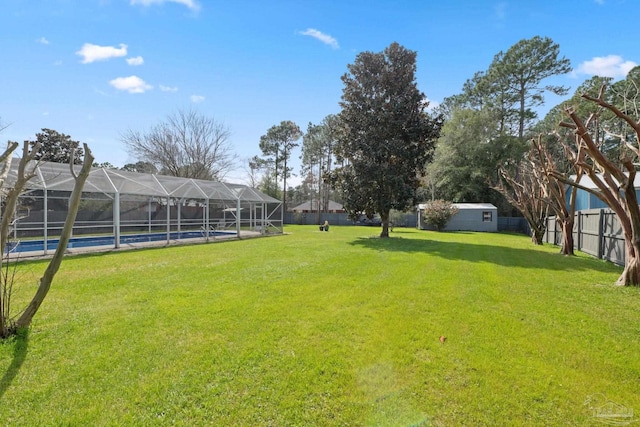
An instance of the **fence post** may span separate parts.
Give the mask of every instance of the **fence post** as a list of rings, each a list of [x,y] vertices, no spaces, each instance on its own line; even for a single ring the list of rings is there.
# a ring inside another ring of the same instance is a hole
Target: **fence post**
[[[549,226],[550,218],[549,216],[546,217],[545,226],[545,237],[546,243],[550,243],[550,230]]]
[[[577,248],[580,252],[582,248],[582,232],[581,234],[582,228],[582,215],[581,211],[577,211],[577,233],[576,234]]]
[[[604,253],[603,249],[604,237],[603,233],[604,227],[604,209],[600,209],[599,211],[598,234],[599,238],[598,239],[598,257],[599,259],[603,259]]]

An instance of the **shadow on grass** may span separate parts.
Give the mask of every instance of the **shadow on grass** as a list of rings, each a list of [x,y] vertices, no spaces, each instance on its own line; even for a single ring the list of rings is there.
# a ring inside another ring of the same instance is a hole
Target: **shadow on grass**
[[[423,253],[451,260],[492,263],[497,265],[528,268],[540,268],[550,270],[591,270],[608,271],[614,269],[614,265],[587,258],[569,257],[556,253],[549,253],[534,249],[515,248],[498,245],[471,243],[449,242],[430,240],[405,238],[400,236],[387,239],[373,237],[361,237],[349,243],[353,245],[376,251],[389,251],[411,253]]]
[[[0,401],[17,375],[26,358],[29,338],[29,329],[26,328],[20,331],[16,337],[12,338],[14,347],[13,358],[11,363],[0,380]]]

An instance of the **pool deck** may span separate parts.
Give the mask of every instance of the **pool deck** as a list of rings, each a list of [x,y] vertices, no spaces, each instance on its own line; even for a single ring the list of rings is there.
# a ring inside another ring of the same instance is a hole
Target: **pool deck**
[[[94,253],[116,252],[139,249],[156,248],[185,245],[204,244],[208,244],[225,241],[246,239],[248,238],[265,237],[282,235],[283,233],[264,234],[257,231],[246,231],[242,230],[239,238],[236,233],[226,235],[211,237],[208,240],[203,237],[166,240],[146,242],[130,243],[121,243],[119,248],[115,248],[114,245],[104,245],[70,248],[65,251],[65,255],[74,255]],[[45,256],[44,250],[34,251],[14,252],[10,253],[8,258],[11,260],[30,260],[51,258],[55,252],[55,249],[50,249]]]

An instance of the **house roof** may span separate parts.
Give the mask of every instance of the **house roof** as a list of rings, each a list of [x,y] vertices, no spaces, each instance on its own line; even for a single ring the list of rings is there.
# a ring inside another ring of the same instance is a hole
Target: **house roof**
[[[588,175],[584,174],[581,178],[579,184],[585,188],[594,189],[598,188]],[[640,174],[636,174],[634,181],[634,185],[636,188],[640,188]],[[576,181],[577,176],[575,174],[568,177],[572,181]],[[618,184],[616,179],[612,177],[613,181]],[[602,176],[601,173],[597,175]],[[629,175],[626,172],[625,175]]]
[[[293,211],[313,211],[318,209],[318,205],[317,201],[313,203],[308,201],[294,207],[290,209]],[[342,204],[330,200],[328,206],[328,211],[334,211],[345,210]]]

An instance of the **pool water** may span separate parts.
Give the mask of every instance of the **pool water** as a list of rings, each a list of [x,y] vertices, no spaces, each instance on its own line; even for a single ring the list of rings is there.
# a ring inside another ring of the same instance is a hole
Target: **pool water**
[[[67,248],[78,248],[100,246],[115,246],[115,236],[91,236],[89,237],[75,237],[70,239]],[[120,236],[120,243],[124,244],[150,242],[167,240],[167,232],[161,233],[129,234]],[[27,241],[10,241],[7,246],[7,252],[19,252],[44,251],[44,240],[29,240]],[[170,240],[178,240],[192,238],[201,238],[205,237],[205,233],[200,231],[189,231],[185,232],[170,232]],[[47,250],[55,250],[59,242],[59,239],[47,239]],[[233,232],[209,231],[209,237],[236,234]]]

